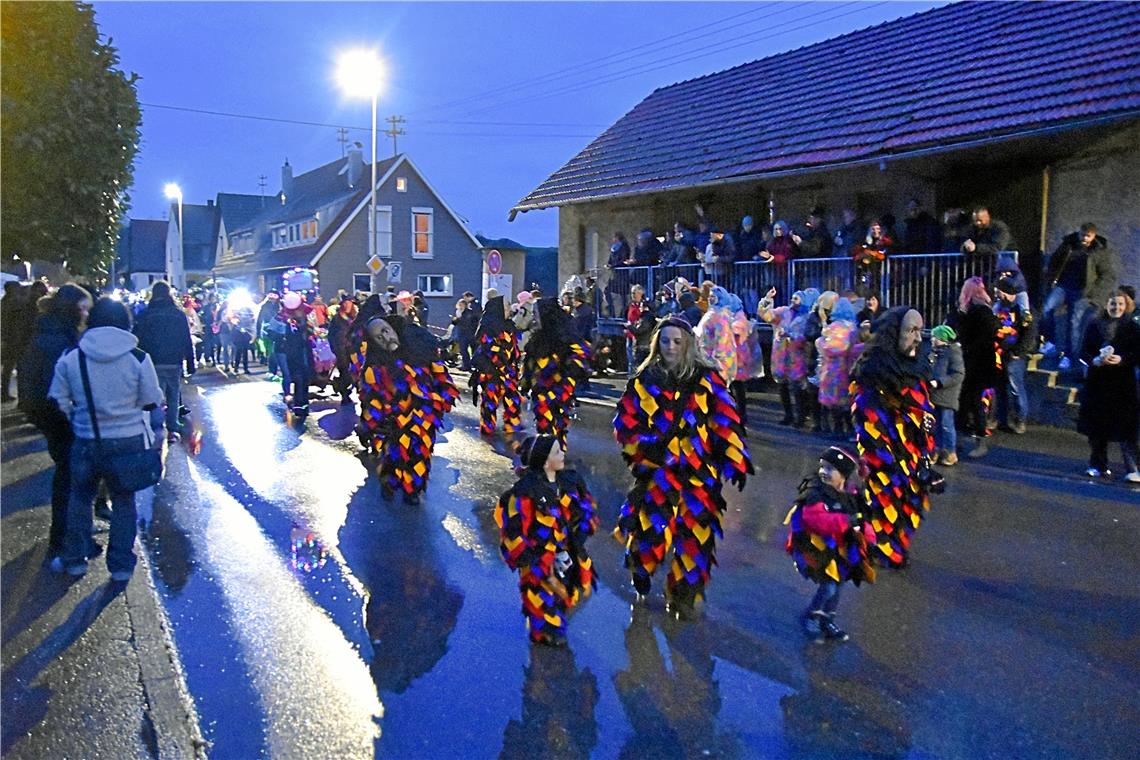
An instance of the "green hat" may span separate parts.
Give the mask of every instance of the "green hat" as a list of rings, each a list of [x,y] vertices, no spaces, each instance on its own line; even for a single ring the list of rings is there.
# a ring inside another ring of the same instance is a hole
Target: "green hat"
[[[939,325],[932,329],[932,336],[940,340],[948,343],[956,341],[957,337],[957,334],[955,330],[947,325]]]

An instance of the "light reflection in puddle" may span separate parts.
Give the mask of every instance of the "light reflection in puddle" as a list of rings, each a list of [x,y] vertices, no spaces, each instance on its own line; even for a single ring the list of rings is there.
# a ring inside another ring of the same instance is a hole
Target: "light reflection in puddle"
[[[484,564],[489,564],[491,559],[489,553],[479,537],[477,532],[455,515],[449,512],[442,520],[442,525],[459,547],[470,552]]]

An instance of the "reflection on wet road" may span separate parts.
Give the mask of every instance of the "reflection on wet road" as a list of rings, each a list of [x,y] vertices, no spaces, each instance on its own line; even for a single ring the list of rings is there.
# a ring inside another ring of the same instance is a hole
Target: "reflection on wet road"
[[[633,610],[619,545],[607,538],[628,480],[610,435],[608,410],[588,406],[571,436],[570,464],[583,471],[602,506],[603,525],[590,547],[602,579],[598,592],[571,620],[568,650],[532,649],[526,641],[514,578],[499,558],[491,510],[497,495],[513,482],[508,441],[480,439],[475,411],[465,402],[448,419],[422,507],[385,502],[352,434],[353,409],[317,401],[306,425],[288,424],[275,385],[252,381],[207,385],[192,403],[204,432],[203,452],[192,460],[178,447],[158,494],[150,543],[174,634],[214,757],[463,758],[888,757],[1081,756],[1129,733],[1107,718],[1131,710],[1137,667],[1124,656],[1129,619],[1134,636],[1136,591],[1112,597],[1081,551],[1095,540],[1119,549],[1129,541],[1041,520],[1050,509],[1086,509],[1088,522],[1116,518],[1135,529],[1135,518],[1091,491],[1027,493],[1028,484],[961,478],[919,533],[916,565],[866,590],[849,590],[840,609],[854,640],[841,648],[809,646],[799,637],[795,618],[811,594],[782,551],[784,511],[819,444],[779,447],[753,436],[760,474],[743,495],[729,491],[723,542],[704,620],[686,625],[665,617],[660,587],[647,607]],[[1064,544],[1074,555],[1065,578],[1048,566],[1048,549]],[[1110,573],[1136,572],[1134,553],[1108,559]],[[1105,717],[1062,720],[1096,698]],[[994,505],[1012,500],[1020,511],[996,513]],[[985,528],[965,542],[961,533],[972,524]],[[1037,678],[1033,694],[1017,688]],[[1061,675],[1066,684],[1039,683]]]

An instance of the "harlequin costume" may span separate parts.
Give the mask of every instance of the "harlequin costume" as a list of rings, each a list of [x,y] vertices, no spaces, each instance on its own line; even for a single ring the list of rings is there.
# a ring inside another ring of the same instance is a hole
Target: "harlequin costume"
[[[597,528],[596,503],[584,480],[573,470],[559,471],[552,483],[541,469],[553,445],[559,445],[553,436],[539,436],[526,442],[519,454],[527,468],[517,483],[500,497],[492,515],[500,531],[500,546],[503,559],[510,568],[518,571],[522,608],[531,642],[558,645],[565,643],[567,612],[591,594],[596,585],[592,563],[585,549],[585,541]],[[537,468],[527,465],[532,458],[538,464]]]
[[[504,296],[499,296],[488,300],[482,313],[476,336],[476,346],[472,359],[473,369],[469,381],[473,391],[473,401],[477,396],[480,409],[480,432],[486,436],[494,433],[498,409],[502,406],[504,431],[512,432],[521,427],[521,398],[519,388],[519,362],[521,357],[514,325],[505,315]]]
[[[383,491],[387,497],[399,489],[407,503],[418,503],[419,495],[426,489],[436,435],[445,414],[454,405],[458,392],[438,354],[437,342],[426,329],[407,322],[402,316],[389,315],[382,318],[392,326],[399,338],[399,348],[394,352],[385,351],[374,343],[369,343],[360,382],[361,418],[370,450],[381,461],[378,470]]]
[[[573,329],[571,318],[552,297],[539,300],[537,308],[539,326],[529,341],[524,365],[523,378],[524,389],[529,391],[536,429],[539,434],[553,434],[565,443],[575,400],[576,387],[579,381],[589,376],[590,359],[588,345]]]
[[[615,437],[636,481],[620,511],[618,530],[626,545],[625,566],[631,571],[638,594],[648,594],[651,577],[661,563],[670,562],[667,589],[672,609],[681,615],[691,614],[693,603],[702,596],[715,560],[715,539],[722,536],[721,516],[726,504],[721,492],[723,477],[743,487],[747,475],[754,472],[736,405],[723,377],[712,367],[700,366],[690,378],[677,378],[655,362],[629,381],[614,418]],[[685,323],[671,318],[663,326],[680,326]]]
[[[878,563],[898,568],[907,562],[911,538],[929,507],[929,459],[934,450],[934,408],[929,396],[928,382],[931,372],[927,344],[921,344],[915,357],[906,357],[899,352],[898,344],[902,321],[909,307],[895,307],[876,319],[873,335],[852,370],[852,412],[859,453],[870,472],[863,485],[872,525],[878,537],[873,554]]]

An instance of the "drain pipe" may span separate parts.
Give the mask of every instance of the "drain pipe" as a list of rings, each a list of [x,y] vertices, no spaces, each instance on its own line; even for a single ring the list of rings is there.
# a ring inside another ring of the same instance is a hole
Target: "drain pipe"
[[[1042,195],[1041,218],[1039,245],[1039,250],[1043,257],[1046,251],[1047,235],[1048,209],[1050,187],[1051,167],[1047,164],[1042,171]]]

